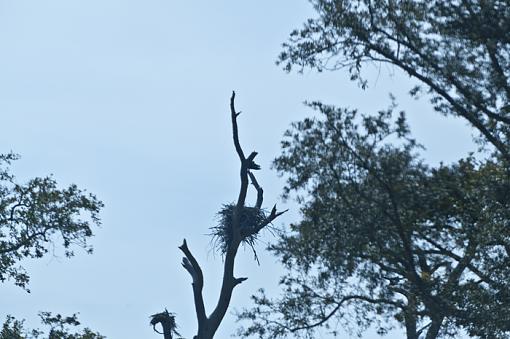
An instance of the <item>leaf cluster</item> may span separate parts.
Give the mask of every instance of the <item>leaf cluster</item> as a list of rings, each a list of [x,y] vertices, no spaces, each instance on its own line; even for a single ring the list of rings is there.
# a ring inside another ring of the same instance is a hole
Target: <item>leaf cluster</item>
[[[283,295],[272,300],[261,294],[254,297],[256,308],[239,313],[240,319],[251,320],[251,324],[239,332],[244,336],[256,334],[261,338],[293,336],[313,337],[316,329],[325,328],[334,334],[340,326],[358,332],[373,324],[382,335],[395,326],[404,326],[409,338],[418,338],[426,332],[428,338],[457,335],[461,329],[481,338],[506,338],[510,333],[509,320],[510,302],[508,298],[510,265],[510,170],[497,158],[481,162],[469,157],[451,165],[427,166],[418,157],[419,146],[410,137],[403,112],[394,117],[394,105],[374,116],[364,116],[355,111],[314,103],[312,107],[319,111],[320,117],[295,123],[282,142],[282,155],[275,160],[275,168],[287,177],[286,195],[296,194],[302,205],[302,221],[291,226],[291,232],[282,236],[271,249],[282,261],[288,270],[288,277],[282,279]]]
[[[100,225],[98,214],[103,205],[93,194],[89,194],[79,189],[75,184],[63,189],[58,188],[55,180],[51,177],[35,178],[30,180],[25,184],[17,183],[14,176],[9,172],[9,165],[19,157],[14,154],[0,155],[0,280],[13,279],[16,285],[26,288],[30,277],[19,263],[23,258],[40,258],[50,251],[58,238],[62,243],[67,257],[74,256],[73,247],[83,247],[87,252],[92,253],[92,248],[86,241],[93,236],[92,225]]]
[[[0,339],[105,339],[107,338],[96,332],[94,332],[87,328],[76,331],[76,328],[80,325],[76,313],[69,317],[65,317],[59,314],[54,315],[49,312],[42,312],[39,314],[42,324],[49,328],[48,331],[44,331],[37,329],[33,329],[31,330],[25,329],[24,320],[18,320],[11,316],[7,316],[6,320],[3,324],[2,329],[0,332]]]
[[[428,93],[435,110],[443,114],[462,117],[479,132],[481,145],[492,145],[508,162],[510,157],[510,7],[507,1],[497,0],[480,1],[474,0],[453,1],[449,0],[310,0],[317,13],[316,17],[308,20],[301,29],[294,30],[279,57],[279,62],[288,71],[296,67],[301,71],[308,67],[321,71],[348,68],[352,80],[358,81],[363,89],[367,84],[362,72],[364,63],[388,64],[406,73],[417,81],[419,85],[409,91],[413,95],[418,95],[424,91]]]

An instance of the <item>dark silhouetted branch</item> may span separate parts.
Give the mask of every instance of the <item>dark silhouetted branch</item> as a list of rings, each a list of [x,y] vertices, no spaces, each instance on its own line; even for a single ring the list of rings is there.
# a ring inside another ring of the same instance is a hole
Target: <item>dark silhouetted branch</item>
[[[237,117],[240,113],[241,112],[237,113],[235,109],[235,103],[234,105],[235,95],[235,91],[233,91],[232,94],[230,101],[231,117],[233,133],[233,138],[236,151],[242,163],[245,161],[245,157],[239,141],[238,133],[237,118]]]
[[[234,280],[234,284],[236,285],[240,284],[248,279],[247,277],[243,277],[239,278],[235,278]]]
[[[277,204],[275,204],[272,209],[270,214],[266,219],[266,220],[256,227],[258,228],[255,229],[255,233],[257,233],[266,226],[274,221],[275,219],[288,211],[288,209],[287,209],[283,211],[277,212],[276,205]]]
[[[257,198],[256,202],[255,207],[260,209],[262,207],[263,199],[263,190],[258,183],[256,179],[254,174],[249,171],[248,170],[248,174],[250,178],[252,184],[255,188],[257,192]]]
[[[182,266],[189,272],[192,277],[193,281],[192,285],[193,287],[194,300],[197,318],[200,329],[200,324],[205,323],[207,318],[205,313],[205,309],[202,292],[203,286],[203,274],[201,269],[198,263],[188,248],[185,238],[182,245],[178,248],[186,255],[184,256]]]

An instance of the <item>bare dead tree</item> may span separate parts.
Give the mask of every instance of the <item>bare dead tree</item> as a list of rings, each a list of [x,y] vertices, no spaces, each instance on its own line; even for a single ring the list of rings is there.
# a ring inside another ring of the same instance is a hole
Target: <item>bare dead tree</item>
[[[260,231],[288,210],[278,212],[275,205],[267,216],[262,209],[263,197],[263,190],[252,172],[261,168],[254,160],[258,152],[252,152],[246,158],[239,141],[237,119],[240,113],[234,109],[235,92],[233,92],[230,100],[231,120],[234,145],[240,161],[240,178],[241,184],[236,204],[226,205],[219,214],[222,219],[219,226],[213,228],[213,234],[219,238],[220,248],[224,256],[224,264],[222,284],[218,301],[213,311],[207,316],[204,304],[202,292],[204,283],[202,269],[188,247],[185,239],[179,248],[184,254],[182,264],[192,278],[192,285],[196,315],[199,329],[193,339],[212,339],[224,317],[229,306],[234,288],[248,278],[244,277],[235,278],[234,273],[234,267],[236,255],[239,247],[243,242],[253,247],[254,240]],[[245,206],[245,202],[249,184],[249,178],[257,193],[257,200],[253,207]],[[171,334],[166,332],[164,325],[165,338],[171,338]]]

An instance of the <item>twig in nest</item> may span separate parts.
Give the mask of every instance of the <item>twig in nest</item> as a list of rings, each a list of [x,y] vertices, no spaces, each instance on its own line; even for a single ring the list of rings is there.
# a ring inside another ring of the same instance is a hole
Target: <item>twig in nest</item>
[[[151,319],[150,323],[153,327],[153,329],[156,333],[169,335],[171,338],[174,334],[180,337],[181,336],[177,329],[177,325],[175,321],[175,314],[168,312],[165,308],[165,311],[157,314],[151,315]],[[164,333],[159,332],[156,328],[156,324],[160,323],[164,329]]]
[[[248,245],[254,253],[254,256],[258,263],[258,258],[254,246],[260,230],[260,225],[264,223],[267,219],[266,214],[264,210],[256,207],[243,206],[239,222],[241,241],[244,245]],[[227,252],[229,245],[233,240],[234,233],[233,230],[234,221],[233,215],[236,205],[232,203],[223,205],[222,209],[217,213],[219,221],[217,225],[211,228],[214,246],[223,254]]]

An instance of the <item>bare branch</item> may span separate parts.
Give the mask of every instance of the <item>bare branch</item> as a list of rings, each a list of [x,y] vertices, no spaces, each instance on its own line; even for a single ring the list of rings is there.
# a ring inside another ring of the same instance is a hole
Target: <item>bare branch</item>
[[[235,93],[233,90],[230,102],[231,114],[232,126],[234,145],[237,153],[241,162],[240,176],[241,178],[241,186],[235,211],[234,212],[234,231],[239,228],[239,220],[240,210],[244,207],[247,192],[248,182],[248,175],[247,173],[249,168],[258,169],[261,167],[254,163],[254,159],[258,152],[252,152],[246,159],[243,151],[239,141],[237,119],[238,113],[236,113],[235,106]]]
[[[189,273],[192,277],[194,283],[196,283],[197,279],[198,279],[197,274],[197,273],[190,262],[186,257],[183,257],[182,261],[182,265]]]
[[[186,240],[184,239],[182,244],[179,248],[185,255],[186,256],[183,260],[183,264],[184,268],[189,271],[193,271],[196,275],[197,280],[193,283],[203,284],[203,276],[202,271],[198,263],[188,248]]]
[[[240,113],[241,112],[237,113],[236,112],[234,104],[235,96],[235,91],[233,91],[232,94],[230,101],[231,115],[233,134],[233,138],[236,151],[242,163],[243,162],[245,161],[245,157],[242,149],[240,145],[238,134],[237,117]]]
[[[266,220],[256,227],[254,234],[260,231],[263,228],[274,221],[275,219],[288,211],[288,209],[287,209],[283,211],[277,212],[276,205],[277,204],[275,204],[272,209],[270,214],[266,219]]]
[[[255,207],[260,209],[262,207],[263,199],[263,190],[258,183],[256,179],[254,174],[252,172],[248,171],[248,174],[250,178],[252,184],[255,188],[257,192],[257,200],[255,206]]]
[[[240,284],[248,279],[247,277],[243,277],[239,278],[235,278],[234,281],[234,285],[236,286]]]
[[[203,284],[203,274],[201,269],[198,263],[188,248],[185,238],[182,245],[178,248],[186,255],[184,256],[182,266],[189,272],[193,279],[192,287],[193,287],[194,300],[195,306],[199,327],[199,333],[201,328],[205,325],[207,320],[203,298],[202,294]]]
[[[254,159],[258,153],[254,151],[254,152],[251,153],[246,160],[246,165],[247,169],[258,170],[260,170],[260,165],[259,165],[254,162]]]
[[[337,305],[327,314],[321,319],[316,322],[311,324],[307,324],[300,326],[289,328],[290,332],[296,332],[302,330],[309,330],[316,327],[320,326],[329,320],[331,317],[335,315],[345,302],[352,300],[358,300],[365,301],[370,303],[385,302],[386,300],[373,299],[365,296],[357,295],[350,295],[344,297],[336,303]]]

